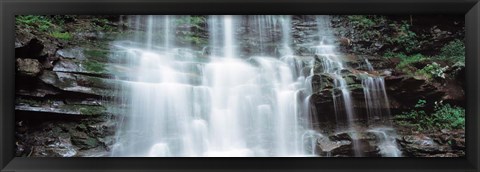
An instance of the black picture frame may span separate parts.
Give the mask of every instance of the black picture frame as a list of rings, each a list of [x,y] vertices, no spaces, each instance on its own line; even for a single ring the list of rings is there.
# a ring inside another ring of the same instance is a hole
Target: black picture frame
[[[0,24],[0,66],[0,145],[0,168],[2,172],[41,171],[137,171],[275,171],[427,171],[463,171],[470,172],[479,171],[480,157],[479,141],[480,137],[479,104],[480,93],[479,88],[480,26],[480,3],[476,0],[228,0],[156,0],[12,0],[0,0],[1,19]],[[421,14],[464,14],[466,27],[466,92],[467,98],[466,113],[466,158],[461,158],[28,158],[14,157],[14,121],[15,117],[14,106],[14,76],[15,72],[14,41],[15,37],[14,16],[22,14],[124,14],[272,14]]]

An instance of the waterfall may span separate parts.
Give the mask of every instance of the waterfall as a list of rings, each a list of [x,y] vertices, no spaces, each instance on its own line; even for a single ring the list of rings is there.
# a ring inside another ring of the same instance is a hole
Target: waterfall
[[[373,122],[380,119],[383,124],[389,121],[390,116],[390,112],[388,98],[386,92],[384,81],[383,77],[366,76],[362,81],[362,86],[364,91],[365,101],[367,112],[368,120]]]
[[[232,16],[226,15],[228,16],[224,16],[224,56],[229,58],[234,57],[235,53],[234,48],[235,44],[234,43],[235,38],[234,37],[234,21],[233,16]]]
[[[316,18],[318,31],[319,43],[317,46],[313,47],[317,60],[321,61],[323,68],[322,72],[327,74],[331,76],[334,80],[334,87],[332,91],[332,95],[334,103],[335,112],[337,123],[339,123],[338,119],[340,115],[344,115],[347,120],[348,129],[353,131],[351,133],[353,140],[353,145],[355,152],[355,156],[361,156],[360,146],[356,138],[357,131],[353,125],[355,116],[353,106],[353,101],[351,97],[350,88],[349,89],[347,83],[342,73],[343,71],[348,69],[345,65],[344,61],[341,57],[339,52],[336,50],[337,46],[333,44],[334,42],[334,37],[333,33],[330,28],[329,23],[330,21],[329,16],[317,16]],[[337,90],[341,92],[341,97],[336,95]]]
[[[124,103],[126,108],[125,116],[119,125],[116,143],[112,149],[112,156],[129,157],[221,157],[225,156],[260,157],[318,156],[317,148],[318,140],[328,138],[321,134],[318,127],[313,125],[318,121],[315,107],[310,105],[310,98],[313,93],[312,80],[315,65],[323,66],[322,73],[329,75],[334,79],[333,93],[336,116],[344,116],[354,138],[357,131],[353,124],[355,117],[352,96],[343,72],[350,69],[336,48],[335,39],[328,23],[328,16],[317,16],[318,40],[317,46],[311,47],[316,57],[305,57],[297,56],[292,45],[292,16],[206,16],[208,32],[208,47],[201,50],[209,53],[202,53],[191,45],[176,44],[179,35],[175,34],[180,26],[174,23],[188,16],[134,16],[129,19],[136,30],[135,39],[116,41],[113,46],[119,52],[125,52],[127,61],[122,67],[126,76],[121,79]],[[365,98],[372,116],[387,115],[377,111],[388,104],[382,78],[370,78],[362,82],[366,94]],[[243,36],[258,38],[251,44],[259,50],[245,54],[241,48]],[[356,156],[361,156],[359,143],[354,139],[352,145]],[[390,142],[382,141],[386,151],[389,151]],[[382,135],[377,136],[388,140],[392,137]],[[381,101],[375,100],[380,96],[386,96]],[[271,53],[277,50],[281,53]]]
[[[376,136],[376,138],[378,143],[378,147],[380,150],[380,154],[385,157],[401,157],[402,153],[399,149],[397,145],[395,136],[396,136],[395,132],[393,129],[389,128],[375,128],[373,129],[367,130]]]
[[[112,156],[213,156],[217,157],[226,156],[312,156],[312,139],[304,143],[305,134],[313,131],[301,121],[305,121],[305,104],[303,94],[305,90],[305,76],[298,77],[299,70],[300,61],[291,66],[289,62],[293,57],[283,58],[262,56],[254,56],[246,60],[239,57],[237,48],[236,27],[238,18],[234,16],[210,16],[208,20],[210,32],[209,44],[214,51],[221,45],[223,55],[218,57],[218,53],[211,53],[208,61],[203,60],[188,48],[174,47],[171,41],[175,39],[172,34],[165,38],[161,48],[153,39],[157,33],[153,30],[163,23],[166,34],[173,30],[168,17],[163,17],[164,22],[153,22],[163,18],[156,16],[147,16],[145,24],[147,39],[146,43],[130,41],[120,41],[114,46],[128,53],[129,62],[128,68],[132,68],[129,79],[123,82],[129,93],[127,97],[128,111],[116,144],[112,152]],[[284,26],[282,39],[284,44],[283,48],[288,48],[290,26],[288,16],[266,16],[261,23],[262,35],[280,23]],[[304,144],[310,144],[308,153]],[[258,55],[265,54],[258,51]]]
[[[164,41],[165,47],[166,50],[170,49],[171,45],[169,44],[171,43],[170,38],[171,31],[170,30],[171,27],[170,16],[166,15],[165,17],[164,15],[164,33],[165,37]]]
[[[375,76],[367,75],[362,81],[362,85],[364,93],[366,109],[367,111],[367,117],[369,125],[373,126],[381,124],[382,128],[376,128],[368,130],[375,134],[378,143],[378,147],[382,156],[389,157],[398,157],[403,156],[397,145],[395,136],[396,134],[395,130],[391,128],[390,115],[390,104],[386,92],[384,78],[381,76]],[[374,69],[370,62],[366,58],[365,60],[368,71],[374,71]]]

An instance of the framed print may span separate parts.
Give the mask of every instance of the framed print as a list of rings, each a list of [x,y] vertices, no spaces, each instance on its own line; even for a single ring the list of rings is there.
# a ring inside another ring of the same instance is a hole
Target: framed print
[[[478,171],[478,75],[478,1],[391,1],[385,2],[329,1],[285,1],[277,2],[241,1],[176,1],[94,1],[2,1],[1,92],[1,163],[2,171],[140,171],[165,170],[182,171],[203,170],[360,171],[376,170],[419,171]]]

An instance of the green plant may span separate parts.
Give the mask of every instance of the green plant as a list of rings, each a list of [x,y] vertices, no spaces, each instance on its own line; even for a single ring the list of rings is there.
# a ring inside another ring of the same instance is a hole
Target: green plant
[[[451,129],[465,129],[465,110],[460,107],[453,107],[448,104],[444,105],[441,103],[435,103],[435,109],[433,113],[429,115],[422,109],[426,104],[426,100],[421,99],[417,103],[414,109],[408,112],[404,112],[401,114],[395,117],[396,122],[398,125],[414,127],[414,129],[419,130],[428,130]]]
[[[50,33],[51,36],[58,39],[65,40],[71,40],[73,38],[72,34],[68,33],[70,32],[64,32],[54,31]]]
[[[43,32],[43,31],[47,31],[49,29],[53,26],[52,21],[51,19],[46,17],[47,16],[35,15],[17,15],[15,19],[16,25],[23,26],[27,28],[36,29]]]
[[[435,106],[435,112],[432,116],[433,126],[434,127],[441,129],[464,129],[465,127],[465,109],[458,107],[453,107],[448,104],[445,105]]]
[[[200,29],[202,26],[206,21],[206,20],[205,16],[183,16],[177,19],[176,20],[176,24],[179,25],[185,25],[190,26],[194,28]]]
[[[374,16],[358,15],[351,15],[347,17],[351,23],[352,24],[357,27],[362,28],[368,28],[372,27],[376,25],[375,21],[372,19],[370,19]]]
[[[410,30],[410,24],[406,21],[404,21],[400,24],[392,24],[389,26],[395,30],[395,34],[390,37],[386,37],[386,41],[391,44],[395,45],[399,45],[404,48],[407,53],[409,53],[413,51],[419,44],[416,33]]]
[[[426,103],[426,100],[421,99],[420,98],[415,106],[415,108],[418,108],[425,107]]]
[[[465,60],[465,45],[463,41],[457,39],[450,42],[442,48],[440,53],[439,56],[442,59],[450,61],[455,63],[456,62],[464,62]]]
[[[426,77],[428,79],[438,78],[442,78],[445,79],[445,73],[444,73],[448,68],[448,66],[442,67],[437,63],[435,62],[431,63],[433,64],[428,64],[428,65],[421,69],[416,72],[417,75],[422,75]]]
[[[397,69],[409,74],[414,74],[414,72],[416,69],[411,66],[412,64],[424,61],[428,59],[429,58],[427,58],[421,54],[415,54],[417,55],[409,56],[404,55],[400,56],[401,60],[399,64],[397,64],[396,69]]]

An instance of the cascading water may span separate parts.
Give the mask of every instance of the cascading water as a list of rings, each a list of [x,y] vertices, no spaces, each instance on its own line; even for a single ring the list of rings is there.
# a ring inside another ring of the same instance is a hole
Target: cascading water
[[[327,138],[315,130],[313,124],[316,120],[310,105],[310,98],[313,92],[311,84],[315,59],[310,57],[297,57],[291,47],[292,42],[291,29],[291,16],[254,16],[243,18],[239,16],[207,16],[209,34],[208,53],[199,53],[191,47],[178,47],[175,34],[171,34],[176,28],[174,20],[183,16],[135,16],[129,20],[139,33],[133,40],[115,42],[114,47],[120,52],[126,52],[128,61],[124,67],[128,74],[122,81],[122,87],[126,93],[125,102],[128,110],[119,131],[116,143],[112,151],[112,156],[131,156],[135,157],[152,156],[184,156],[317,156],[316,146],[319,139]],[[319,44],[313,48],[317,58],[321,58],[324,73],[335,79],[333,95],[340,92],[340,96],[334,96],[337,116],[346,115],[349,129],[354,130],[352,125],[354,117],[353,104],[348,85],[341,73],[347,68],[335,48],[333,35],[326,24],[328,18],[318,16],[318,27],[320,38]],[[237,32],[245,25],[254,30],[250,34],[259,38],[259,51],[247,58],[242,57]],[[368,100],[375,104],[374,100],[377,95],[377,79],[365,80],[364,86],[371,97]],[[270,57],[272,48],[263,42],[276,41],[276,32],[281,32],[276,49],[280,52],[278,57]],[[359,151],[358,144],[353,141],[354,150]],[[305,72],[305,68],[310,68],[310,72]]]
[[[256,56],[245,60],[238,57],[235,34],[237,26],[237,16],[211,16],[209,22],[212,32],[210,39],[210,50],[220,50],[224,53],[212,52],[207,63],[184,48],[169,47],[173,38],[165,37],[162,45],[152,45],[160,41],[148,39],[145,44],[133,42],[118,42],[115,47],[128,52],[130,61],[129,68],[133,68],[130,79],[123,82],[129,89],[129,110],[116,145],[112,152],[112,156],[311,156],[314,152],[304,150],[303,134],[310,128],[299,123],[304,102],[298,98],[305,86],[304,79],[297,80],[293,75],[297,73],[288,63],[273,57]],[[159,23],[171,23],[164,17],[165,22],[154,22],[162,18],[155,16],[146,16],[146,36],[151,37],[157,34],[156,29],[162,28]],[[287,18],[270,16],[267,20],[289,22]],[[290,29],[287,24],[282,31],[284,36],[289,36]],[[261,25],[268,23],[268,27],[274,27],[276,23],[260,21]],[[163,33],[168,33],[170,28],[166,25]],[[283,39],[285,43],[291,38],[287,37]],[[284,48],[290,48],[284,44]]]
[[[376,135],[378,145],[379,150],[380,148],[380,154],[387,157],[400,157],[402,154],[397,145],[395,136],[396,134],[394,129],[390,128],[391,124],[390,119],[390,108],[386,92],[384,78],[381,76],[376,76],[366,75],[362,81],[362,86],[364,91],[365,103],[366,106],[368,123],[373,126],[378,125],[382,125],[382,127],[377,127],[368,131]],[[369,71],[374,71],[372,64],[368,60],[364,60]]]
[[[332,91],[332,97],[334,98],[335,114],[336,112],[337,124],[339,121],[338,119],[340,115],[346,116],[348,129],[353,131],[351,133],[353,140],[353,148],[355,152],[355,156],[361,156],[360,150],[360,146],[356,138],[357,131],[353,125],[354,116],[353,103],[351,96],[350,90],[344,77],[342,74],[347,69],[342,58],[339,56],[339,52],[336,49],[336,45],[334,45],[334,37],[329,25],[330,20],[328,16],[317,16],[316,20],[317,24],[319,43],[317,46],[313,47],[315,52],[316,57],[322,64],[323,68],[322,72],[327,74],[331,76],[334,80],[334,87]],[[341,96],[337,96],[337,90],[340,91]]]

